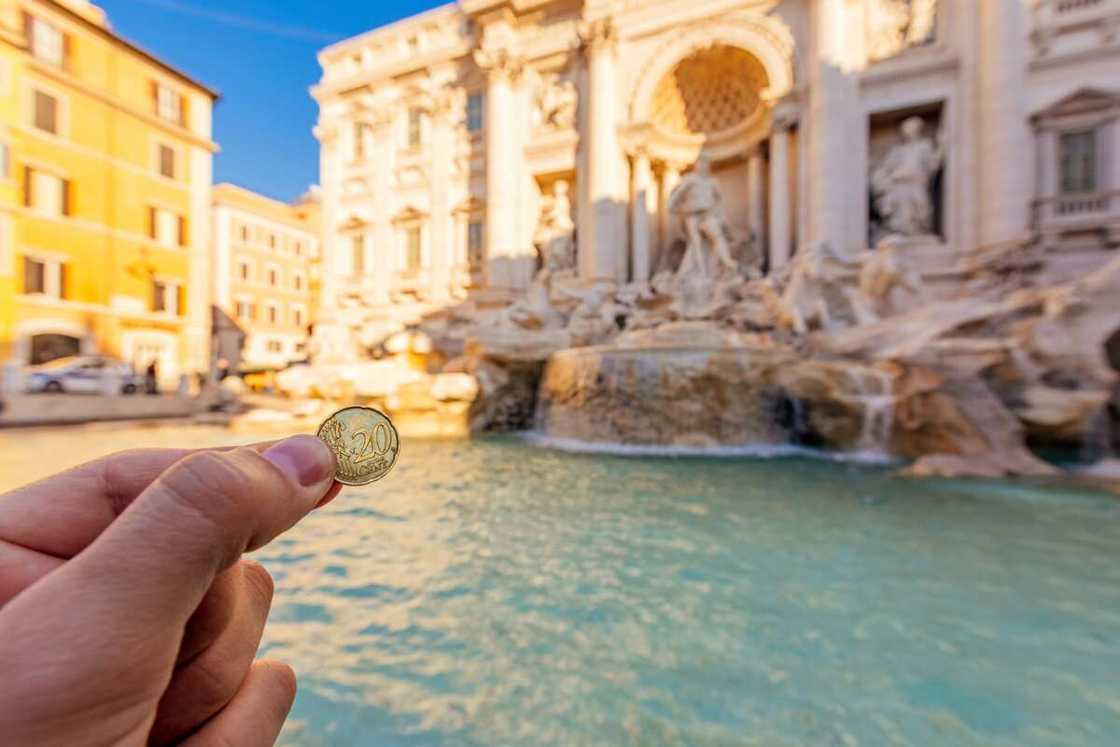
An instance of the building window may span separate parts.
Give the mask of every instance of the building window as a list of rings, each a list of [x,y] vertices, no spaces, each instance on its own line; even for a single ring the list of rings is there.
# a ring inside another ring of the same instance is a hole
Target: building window
[[[1061,190],[1063,194],[1096,192],[1098,189],[1097,131],[1088,131],[1064,133],[1060,136],[1061,170]]]
[[[156,113],[161,119],[181,125],[185,124],[183,101],[181,94],[162,84],[154,83],[155,91]]]
[[[354,128],[353,139],[353,159],[356,161],[361,161],[365,159],[367,155],[367,148],[369,128],[368,124],[363,122],[356,122]]]
[[[473,133],[483,130],[483,97],[481,93],[472,93],[467,97],[466,116],[467,130]]]
[[[187,246],[187,225],[184,217],[170,210],[164,208],[150,207],[149,212],[149,237],[163,246],[170,248]]]
[[[159,172],[162,176],[170,179],[174,179],[176,175],[176,155],[175,151],[172,147],[161,144],[158,147],[158,152]]]
[[[423,137],[423,112],[418,108],[413,108],[408,111],[407,134],[407,146],[410,148],[418,148],[422,145]]]
[[[410,226],[405,229],[405,265],[406,273],[411,274],[415,274],[420,271],[422,264],[422,228],[418,226]]]
[[[267,340],[266,347],[267,351],[271,354],[281,354],[283,351],[283,345],[281,341],[275,340]]]
[[[293,307],[292,312],[292,322],[295,327],[303,327],[305,323],[305,314],[302,307]]]
[[[153,312],[177,315],[181,314],[181,305],[180,300],[181,286],[177,283],[163,280],[153,279],[152,284],[152,293],[151,306]]]
[[[304,279],[302,273],[297,272],[293,273],[292,282],[293,289],[296,291],[302,291],[304,288]]]
[[[38,129],[53,134],[58,134],[59,130],[58,114],[59,112],[58,101],[55,97],[38,90],[34,90],[34,126]]]
[[[242,282],[246,282],[250,281],[252,272],[250,263],[246,260],[239,260],[237,264],[238,270],[238,277]]]
[[[29,257],[23,257],[23,290],[24,294],[41,295],[61,299],[66,297],[67,266],[58,260],[51,260]]]
[[[278,286],[280,281],[279,279],[280,273],[279,269],[275,267],[269,267],[267,277],[268,285],[274,287]]]
[[[61,67],[64,63],[67,44],[65,34],[41,18],[29,18],[30,33],[29,40],[32,54],[39,60]]]
[[[41,214],[54,217],[66,216],[71,214],[71,184],[69,180],[47,172],[29,167],[25,168],[25,206],[29,207]]]
[[[362,235],[356,235],[351,238],[351,252],[352,272],[355,277],[359,277],[364,276],[366,271],[365,252],[365,237]]]
[[[267,307],[266,313],[268,322],[274,325],[278,323],[280,318],[280,313],[279,308],[276,304],[270,303]]]
[[[294,252],[296,256],[302,256],[303,252],[303,242],[298,240],[293,242],[293,246]]]
[[[484,223],[480,220],[470,220],[467,226],[467,258],[469,267],[473,271],[480,270],[484,262],[484,247],[483,243],[484,231]]]
[[[237,318],[242,321],[249,322],[253,321],[255,314],[255,308],[252,302],[244,300],[236,300],[235,313]]]
[[[241,225],[240,230],[240,240],[244,243],[248,243],[250,239],[250,232],[248,226],[244,225]]]
[[[269,233],[267,238],[268,244],[270,249],[275,250],[277,247],[277,237],[275,234]]]

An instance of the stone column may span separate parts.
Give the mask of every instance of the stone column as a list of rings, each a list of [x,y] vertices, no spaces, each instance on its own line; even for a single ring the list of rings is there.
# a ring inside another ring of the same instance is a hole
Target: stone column
[[[522,63],[505,51],[480,51],[476,55],[476,61],[487,73],[485,124],[486,158],[486,218],[485,237],[488,283],[494,289],[510,290],[514,288],[516,275],[514,265],[517,260],[517,204],[518,145],[515,115],[513,81],[520,73]]]
[[[660,262],[660,258],[666,256],[670,249],[674,231],[673,218],[669,210],[669,206],[672,194],[680,182],[681,178],[681,169],[677,164],[665,163],[662,170],[660,187],[659,226],[659,250],[658,265]],[[653,268],[656,273],[657,264]]]
[[[582,148],[583,164],[581,176],[587,183],[579,209],[583,218],[580,222],[580,275],[586,279],[625,281],[626,213],[626,186],[622,179],[622,154],[618,140],[616,114],[616,32],[611,18],[605,18],[583,24],[580,32],[587,63],[586,127],[580,136],[587,139]]]
[[[369,287],[369,301],[376,305],[388,304],[392,279],[399,269],[392,218],[396,210],[392,181],[397,143],[393,130],[394,118],[387,113],[379,116],[371,122],[374,133],[374,156],[371,160],[372,195],[373,193],[371,223],[365,230],[367,267],[366,278],[362,279],[364,291],[367,281],[372,283]],[[346,251],[351,251],[348,245]]]
[[[654,220],[658,210],[657,189],[653,179],[649,155],[643,150],[639,150],[635,155],[633,161],[632,228],[631,228],[633,248],[632,269],[632,280],[636,282],[645,282],[650,279],[652,271],[652,244],[654,237]]]
[[[754,239],[760,247],[764,246],[766,240],[765,229],[765,191],[763,158],[760,150],[756,148],[749,156],[747,165],[748,209],[748,225]]]
[[[1029,48],[1026,35],[1026,3],[1021,0],[986,0],[976,5],[978,15],[977,92],[978,121],[977,144],[979,214],[978,239],[982,245],[1023,239],[1027,236],[1033,187],[1033,149],[1027,111],[1026,52]]]
[[[772,272],[786,265],[791,257],[791,217],[790,203],[791,181],[789,160],[790,140],[789,123],[777,118],[774,122],[770,140],[770,205],[769,228],[769,268]]]
[[[858,115],[856,82],[849,57],[853,52],[850,40],[854,35],[846,0],[816,0],[812,13],[814,55],[810,73],[808,145],[807,158],[813,169],[813,176],[809,182],[809,241],[814,242],[827,241],[841,253],[852,255],[865,247],[865,239],[853,239],[852,232],[856,225],[853,195],[866,185],[867,173],[854,173],[850,155],[857,128],[853,124]]]
[[[340,190],[341,180],[336,152],[338,137],[337,127],[320,124],[314,128],[314,134],[321,146],[320,165],[320,183],[322,187],[322,209],[320,219],[320,250],[322,271],[320,285],[319,309],[328,314],[339,305],[340,285],[343,276],[338,258],[339,252],[338,226],[340,221],[338,207],[341,197]]]
[[[450,199],[451,165],[453,159],[455,98],[451,91],[443,90],[434,96],[431,108],[432,135],[431,162],[432,185],[429,248],[429,276],[431,297],[437,301],[450,299],[453,268],[455,262],[452,219]]]

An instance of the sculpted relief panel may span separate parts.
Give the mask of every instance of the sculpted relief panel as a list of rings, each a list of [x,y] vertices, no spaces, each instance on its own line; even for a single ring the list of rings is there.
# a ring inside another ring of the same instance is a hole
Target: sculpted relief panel
[[[876,61],[891,57],[909,48],[930,42],[934,39],[937,11],[937,0],[867,0],[867,44],[869,60]]]

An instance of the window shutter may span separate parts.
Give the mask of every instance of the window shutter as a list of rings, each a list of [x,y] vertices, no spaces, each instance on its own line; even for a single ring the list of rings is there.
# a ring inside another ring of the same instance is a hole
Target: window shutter
[[[152,108],[152,113],[157,114],[158,116],[159,108],[159,85],[157,81],[151,79],[150,84],[150,92]]]
[[[34,170],[29,166],[24,166],[24,173],[25,188],[24,193],[24,203],[25,207],[32,207],[34,203],[33,191],[34,177]]]
[[[65,263],[59,263],[59,297],[65,299],[70,297],[69,290],[69,278],[68,265]]]
[[[62,66],[64,70],[69,70],[72,68],[71,61],[73,49],[72,44],[72,39],[70,35],[60,31],[62,38]]]
[[[25,10],[23,13],[23,25],[24,33],[28,50],[34,55],[33,16]]]
[[[180,120],[179,124],[183,127],[187,129],[189,121],[189,98],[185,95],[181,95],[180,100]]]
[[[154,239],[156,238],[156,208],[149,205],[148,210],[148,226],[147,226],[149,238]]]
[[[186,300],[185,287],[181,285],[176,286],[177,300],[177,315],[181,316],[185,316],[186,312]]]
[[[178,241],[180,247],[186,247],[188,244],[187,225],[185,217],[181,215],[177,216],[178,226]]]
[[[67,216],[72,215],[73,204],[72,185],[72,180],[65,179],[61,181],[61,209],[62,215]]]

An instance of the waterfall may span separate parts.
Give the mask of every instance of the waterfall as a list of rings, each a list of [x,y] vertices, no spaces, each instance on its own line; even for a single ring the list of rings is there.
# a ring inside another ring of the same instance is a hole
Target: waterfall
[[[1080,460],[1087,465],[1115,458],[1112,419],[1107,403],[1093,416],[1083,437],[1080,450]]]
[[[872,368],[854,368],[848,370],[848,376],[857,393],[852,399],[861,405],[863,414],[860,437],[856,448],[860,453],[873,454],[884,454],[888,452],[897,398],[893,391],[893,378],[886,372]]]

